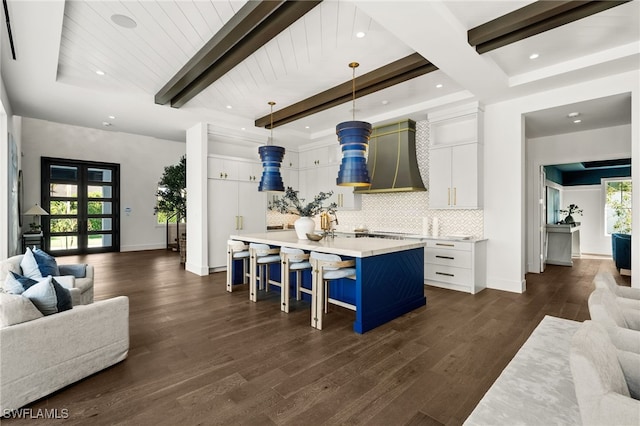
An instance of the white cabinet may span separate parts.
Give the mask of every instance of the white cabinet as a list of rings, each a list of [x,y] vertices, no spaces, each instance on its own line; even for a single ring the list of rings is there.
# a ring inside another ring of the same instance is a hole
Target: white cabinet
[[[237,161],[237,180],[241,181],[252,182],[259,184],[261,178],[262,172],[262,164],[257,162],[251,162]]]
[[[482,207],[482,189],[479,171],[479,164],[482,153],[478,151],[482,146],[476,143],[447,147],[431,148],[430,153],[429,182],[429,206],[433,209],[476,209]]]
[[[236,160],[219,158],[217,157],[208,157],[208,177],[214,179],[220,179],[237,180],[239,171],[239,162]]]
[[[433,209],[477,209],[482,208],[483,195],[483,112],[477,103],[429,114],[430,127],[429,196],[429,207]]]
[[[474,294],[486,288],[486,240],[472,241],[457,241],[434,239],[429,239],[426,244],[425,251],[425,267],[424,278],[425,284],[450,289],[468,292]]]

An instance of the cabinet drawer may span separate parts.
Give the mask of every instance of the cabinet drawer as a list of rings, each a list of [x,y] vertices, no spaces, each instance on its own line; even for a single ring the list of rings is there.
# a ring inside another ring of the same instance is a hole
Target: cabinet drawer
[[[466,242],[447,240],[427,240],[426,244],[426,248],[448,249],[455,250],[471,251],[471,242]]]
[[[463,268],[472,268],[472,257],[470,251],[448,249],[430,248],[425,248],[425,263],[458,267]]]
[[[471,269],[461,268],[443,265],[438,265],[427,263],[429,264],[425,264],[425,280],[439,281],[454,284],[463,285],[471,287],[472,283]]]

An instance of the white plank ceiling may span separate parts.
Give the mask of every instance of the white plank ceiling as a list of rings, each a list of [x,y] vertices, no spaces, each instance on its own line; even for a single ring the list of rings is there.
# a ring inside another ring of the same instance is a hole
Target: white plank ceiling
[[[445,47],[452,58],[468,58],[470,54],[466,39],[466,30],[522,7],[532,1],[406,1],[326,0],[178,110],[153,104],[154,94],[244,5],[244,1],[213,0],[29,1],[9,0],[9,8],[19,60],[10,60],[5,27],[2,31],[1,72],[16,114],[98,128],[109,114],[116,116],[110,129],[184,141],[184,130],[200,120],[259,141],[267,131],[253,128],[253,120],[269,113],[268,101],[275,101],[277,110],[351,79],[348,62],[359,61],[358,76],[417,51],[442,69],[356,100],[356,117],[377,124],[402,117],[424,118],[427,111],[472,99],[484,102],[516,96],[564,82],[573,73],[583,79],[639,68],[640,4],[637,0],[482,55],[473,54],[472,63],[437,61],[428,57],[434,46]],[[288,124],[275,130],[298,145],[331,135],[336,124],[352,117],[349,103]],[[498,82],[498,90],[491,90],[489,97],[462,75],[496,69],[490,81]],[[113,23],[112,15],[125,15],[137,22],[136,28],[124,28]],[[448,37],[426,37],[428,22],[443,26]],[[367,34],[363,39],[355,36],[359,30]],[[541,56],[535,60],[528,59],[533,52]],[[437,14],[444,19],[429,21]]]

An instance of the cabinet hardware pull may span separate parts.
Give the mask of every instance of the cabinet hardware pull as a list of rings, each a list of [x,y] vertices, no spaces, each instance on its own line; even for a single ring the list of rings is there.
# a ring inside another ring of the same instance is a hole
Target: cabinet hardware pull
[[[440,243],[436,243],[437,246],[454,247],[456,246],[454,244]]]
[[[454,260],[456,258],[449,256],[445,256],[437,255],[434,257],[442,259]]]
[[[440,272],[436,272],[436,275],[441,275],[445,276],[454,277],[455,275],[453,274]]]
[[[240,224],[239,229],[242,230],[243,230],[243,216],[239,216],[239,222]]]
[[[448,188],[448,198],[447,205],[451,205],[451,188]]]
[[[235,216],[235,230],[238,230],[238,216]]]
[[[221,179],[223,177],[223,173],[221,171],[220,176]]]
[[[226,174],[225,172],[224,177],[227,178],[227,173]]]
[[[453,205],[457,205],[457,189],[455,186],[453,189],[453,196],[454,202],[453,200]]]

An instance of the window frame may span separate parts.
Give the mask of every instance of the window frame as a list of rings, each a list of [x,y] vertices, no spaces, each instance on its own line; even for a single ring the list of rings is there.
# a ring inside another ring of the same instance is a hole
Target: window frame
[[[611,237],[612,234],[608,232],[607,201],[607,187],[609,183],[614,182],[624,182],[628,181],[631,185],[631,204],[629,209],[632,213],[633,204],[632,206],[633,194],[633,187],[632,176],[622,177],[603,178],[601,179],[603,219],[603,231],[605,237]]]

